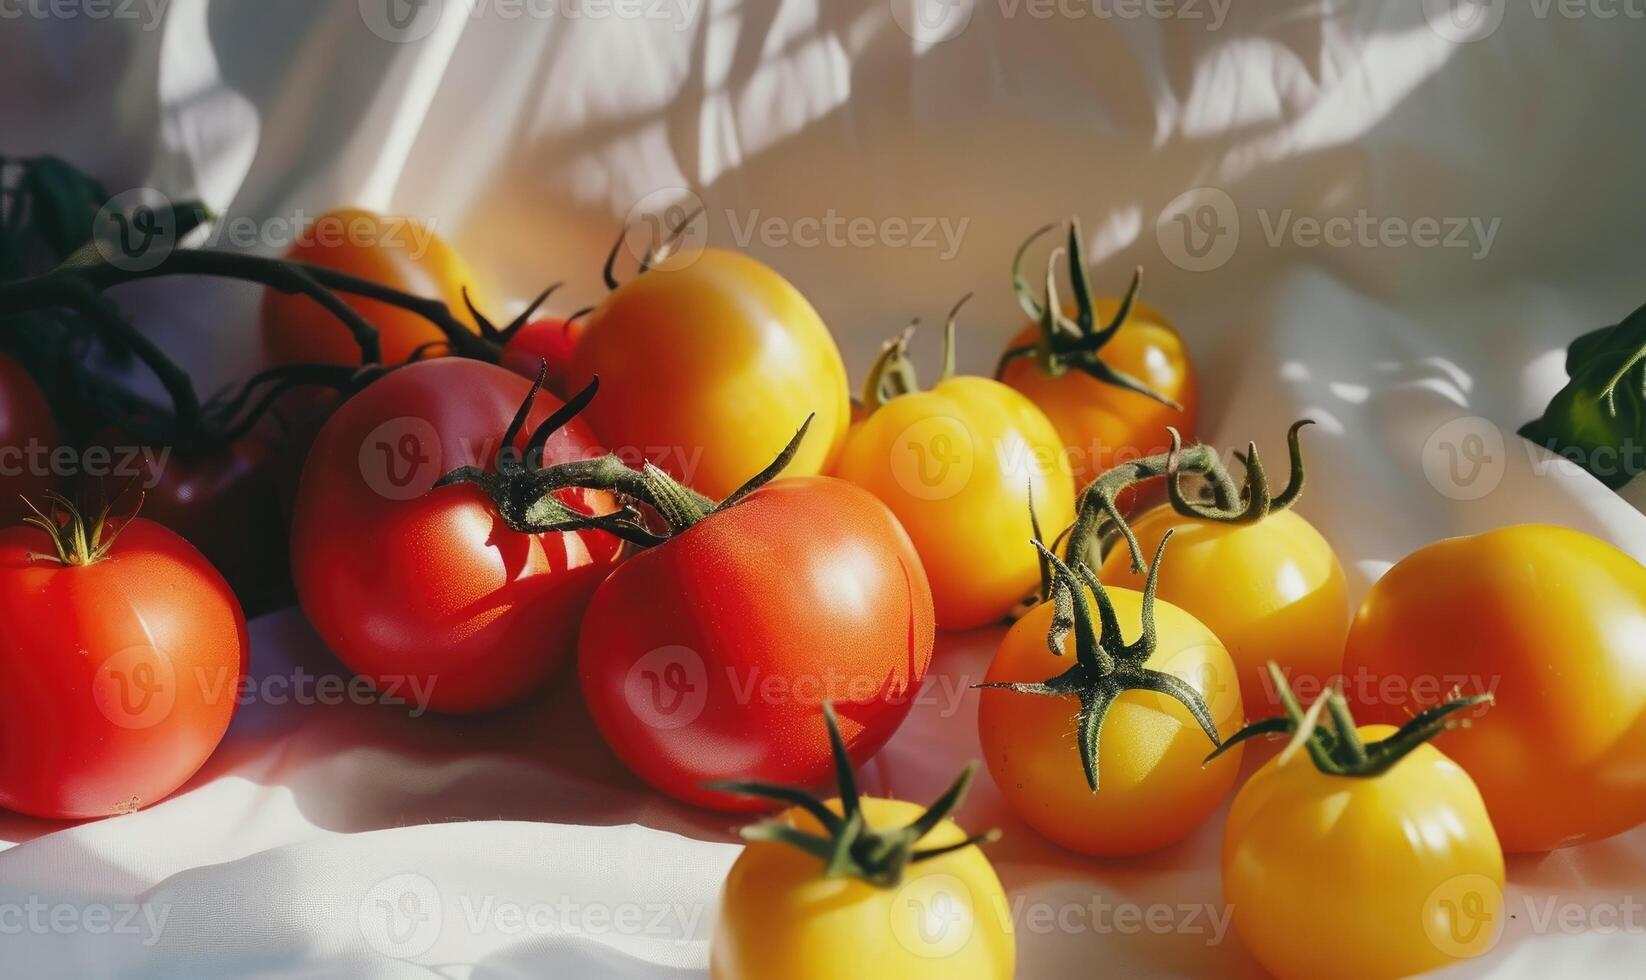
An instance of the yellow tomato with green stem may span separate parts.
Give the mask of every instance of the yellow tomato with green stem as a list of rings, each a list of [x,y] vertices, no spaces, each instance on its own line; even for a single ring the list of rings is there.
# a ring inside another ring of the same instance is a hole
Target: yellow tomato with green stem
[[[714,789],[763,797],[789,807],[772,821],[744,829],[748,844],[728,873],[711,945],[710,974],[714,980],[854,980],[878,975],[909,980],[1009,980],[1014,972],[1015,944],[1010,908],[998,877],[977,845],[998,836],[992,832],[969,837],[948,817],[962,800],[974,773],[971,766],[927,809],[908,802],[860,797],[832,707],[825,701],[824,712],[836,759],[839,797],[824,802],[799,789],[748,782],[717,783]]]
[[[1044,837],[1083,854],[1111,857],[1146,853],[1174,843],[1200,825],[1227,797],[1239,772],[1239,747],[1206,766],[1206,750],[1240,729],[1243,715],[1233,662],[1214,634],[1187,612],[1156,599],[1153,572],[1142,591],[1104,588],[1086,564],[1071,566],[1042,547],[1049,574],[1048,598],[1019,620],[1006,635],[988,670],[979,703],[979,732],[989,770],[1011,808]],[[1140,623],[1137,639],[1127,643],[1119,625],[1121,618]],[[1157,551],[1152,569],[1162,565]]]
[[[1180,470],[1167,476],[1168,502],[1126,522],[1141,552],[1125,546],[1112,548],[1101,565],[1100,576],[1105,583],[1139,589],[1143,580],[1135,555],[1148,552],[1169,532],[1175,532],[1172,564],[1159,574],[1159,596],[1194,614],[1219,637],[1235,661],[1248,714],[1266,717],[1282,707],[1264,665],[1276,661],[1294,685],[1316,695],[1339,672],[1350,615],[1346,576],[1334,551],[1322,534],[1292,509],[1304,487],[1304,467],[1298,438],[1306,419],[1290,428],[1291,478],[1285,490],[1272,496],[1255,444],[1248,444],[1246,488],[1237,494],[1222,473],[1207,482],[1215,498],[1207,503],[1191,499],[1182,489]],[[1166,470],[1175,469],[1168,456]]]
[[[778,454],[809,415],[816,417],[784,475],[814,475],[825,471],[838,454],[850,420],[849,382],[839,350],[818,313],[801,293],[777,272],[748,256],[714,247],[643,262],[640,272],[620,285],[606,267],[611,293],[589,314],[565,372],[571,390],[580,389],[598,375],[603,395],[587,410],[587,422],[618,455],[647,460],[697,491],[715,499],[726,496]]]
[[[1340,692],[1331,691],[1303,712],[1278,668],[1271,672],[1287,714],[1251,725],[1225,744],[1232,747],[1256,734],[1290,734],[1293,741],[1258,770],[1236,794],[1225,829],[1222,856],[1223,893],[1240,938],[1265,969],[1280,978],[1397,978],[1427,972],[1480,955],[1493,945],[1503,924],[1504,856],[1481,794],[1466,771],[1427,742],[1450,725],[1452,715],[1490,700],[1489,696],[1464,697],[1423,711],[1398,728],[1387,725],[1356,726]],[[1330,726],[1320,722],[1323,706],[1330,715]]]
[[[865,385],[863,403],[870,411],[851,429],[834,474],[869,490],[890,508],[908,532],[931,579],[938,626],[947,629],[967,629],[1001,619],[1036,587],[1040,567],[1026,543],[1032,532],[1027,516],[1031,508],[1065,525],[1073,519],[1074,489],[1055,431],[1042,412],[1019,393],[992,379],[954,374],[954,311],[946,327],[944,370],[935,387],[918,391],[903,343],[888,343]]]
[[[1076,302],[1066,310],[1056,294],[1055,265],[1063,250],[1054,250],[1049,261],[1043,301],[1035,299],[1020,269],[1029,246],[1054,226],[1043,226],[1020,246],[1013,261],[1012,279],[1020,304],[1032,321],[1010,340],[998,363],[995,377],[1024,394],[1045,412],[1063,441],[1079,488],[1117,464],[1161,452],[1167,427],[1193,434],[1199,418],[1199,383],[1184,340],[1160,311],[1137,298],[1142,271],[1139,267],[1123,297],[1094,296],[1083,254],[1079,224],[1071,220],[1067,242],[1068,276]]]

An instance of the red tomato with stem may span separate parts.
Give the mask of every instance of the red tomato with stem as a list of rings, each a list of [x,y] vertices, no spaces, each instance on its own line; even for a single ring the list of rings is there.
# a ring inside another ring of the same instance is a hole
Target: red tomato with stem
[[[541,365],[546,367],[545,388],[563,399],[571,395],[568,367],[577,343],[585,329],[581,317],[588,311],[580,311],[567,318],[541,318],[528,321],[506,338],[499,363],[525,376],[535,378]]]
[[[47,819],[83,819],[128,812],[164,799],[189,779],[215,750],[230,723],[247,661],[248,639],[244,616],[227,584],[196,549],[174,532],[143,518],[87,524],[71,509],[66,522],[55,512],[30,523],[0,530],[0,694],[0,807]]]
[[[583,606],[620,556],[621,541],[601,530],[531,534],[513,531],[480,487],[467,484],[434,487],[441,475],[463,467],[495,468],[500,457],[558,463],[600,456],[594,434],[577,419],[544,428],[561,403],[551,396],[537,397],[534,384],[497,365],[467,359],[442,358],[395,369],[347,401],[321,430],[307,458],[298,495],[292,539],[292,566],[301,605],[322,638],[346,665],[384,691],[443,712],[479,712],[515,703],[531,695],[572,652]],[[556,493],[556,499],[586,515],[611,512],[616,505],[607,493],[572,489]]]
[[[851,757],[859,764],[879,749],[905,718],[929,665],[934,636],[932,593],[914,546],[892,513],[867,491],[832,477],[798,477],[774,481],[630,559],[603,584],[589,604],[579,640],[579,668],[583,691],[594,720],[618,756],[648,783],[674,797],[699,805],[744,812],[764,806],[757,801],[703,788],[704,782],[743,778],[816,787],[832,773],[829,743],[818,705],[833,699]]]

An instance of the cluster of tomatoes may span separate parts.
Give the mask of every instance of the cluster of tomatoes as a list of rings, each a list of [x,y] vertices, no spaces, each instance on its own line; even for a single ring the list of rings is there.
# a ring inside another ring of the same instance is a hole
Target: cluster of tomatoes
[[[985,763],[1012,810],[1044,837],[1081,854],[1122,858],[1179,841],[1225,804],[1255,735],[1287,739],[1236,793],[1225,830],[1223,880],[1239,933],[1263,965],[1278,975],[1410,975],[1483,951],[1502,918],[1503,851],[1539,851],[1599,838],[1646,821],[1646,667],[1634,638],[1646,620],[1646,569],[1613,547],[1570,530],[1526,526],[1432,544],[1395,565],[1351,617],[1344,574],[1327,540],[1292,509],[1304,485],[1299,423],[1289,432],[1290,480],[1275,493],[1252,444],[1238,482],[1211,448],[1179,441],[1198,424],[1197,380],[1180,337],[1137,293],[1095,295],[1072,223],[1038,290],[1014,267],[1013,284],[1030,323],[1003,351],[995,378],[957,375],[951,312],[940,379],[922,390],[903,335],[887,343],[855,400],[836,344],[812,305],[773,269],[736,252],[659,243],[594,309],[565,320],[520,318],[501,331],[484,318],[461,259],[429,232],[422,252],[317,236],[289,258],[441,301],[485,344],[457,343],[408,304],[350,294],[346,302],[376,330],[387,371],[365,365],[345,397],[292,391],[278,440],[253,426],[231,444],[257,494],[217,493],[219,540],[166,515],[85,517],[49,484],[16,487],[34,502],[25,523],[0,535],[0,806],[49,818],[101,817],[164,799],[204,764],[228,725],[247,655],[245,616],[216,564],[285,566],[314,630],[349,669],[381,689],[419,690],[436,712],[487,712],[526,700],[571,662],[591,716],[616,755],[647,784],[687,803],[734,812],[792,808],[756,828],[729,879],[713,952],[715,976],[1010,976],[1014,959],[1011,916],[980,844],[949,821],[970,773],[928,809],[858,796],[852,774],[904,721],[931,663],[935,633],[1016,618],[982,681],[978,722]],[[360,348],[315,295],[269,289],[261,315],[270,366],[362,368]],[[55,440],[51,412],[25,375],[0,360],[0,444]],[[833,780],[840,798],[824,802],[801,790]],[[947,925],[934,931],[918,912],[940,902]],[[343,211],[320,219],[373,224],[380,216]]]

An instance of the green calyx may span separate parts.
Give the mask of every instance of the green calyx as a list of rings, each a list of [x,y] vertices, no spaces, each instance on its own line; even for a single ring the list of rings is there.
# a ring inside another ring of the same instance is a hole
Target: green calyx
[[[917,819],[902,827],[884,829],[870,828],[861,807],[861,799],[832,704],[825,700],[823,708],[835,766],[841,813],[837,814],[819,798],[802,789],[752,781],[711,782],[705,788],[721,792],[765,798],[781,805],[799,807],[815,818],[825,831],[822,835],[804,831],[780,820],[744,827],[740,834],[749,841],[782,843],[794,847],[822,860],[826,877],[853,876],[882,889],[898,886],[908,866],[998,839],[999,831],[992,830],[949,845],[923,849],[917,846],[922,839],[955,811],[964,797],[975,774],[975,763],[968,765],[956,779]]]
[[[66,566],[84,566],[103,560],[112,549],[121,531],[141,506],[141,498],[127,519],[110,532],[108,522],[112,504],[106,503],[101,507],[95,519],[88,523],[77,506],[66,497],[53,491],[48,491],[45,495],[50,505],[44,512],[25,496],[22,500],[32,513],[22,518],[23,523],[36,527],[45,533],[53,546],[54,554],[33,553],[28,556],[31,560],[57,561]]]
[[[436,481],[434,488],[460,483],[477,486],[492,500],[509,529],[530,534],[601,529],[642,547],[655,546],[706,517],[731,507],[778,476],[793,459],[814,416],[809,416],[776,459],[728,497],[718,503],[671,478],[666,472],[647,461],[640,470],[631,469],[616,454],[543,466],[542,456],[548,439],[585,409],[598,392],[598,377],[531,432],[522,450],[514,446],[546,377],[544,364],[504,436],[493,470],[471,465],[454,469]],[[617,512],[594,516],[572,508],[557,495],[571,489],[609,491],[626,502]],[[652,530],[634,502],[647,504],[661,516],[670,530],[666,536]]]
[[[1170,505],[1182,516],[1210,522],[1229,524],[1253,524],[1294,505],[1303,491],[1306,476],[1299,432],[1314,420],[1302,419],[1290,426],[1287,437],[1290,463],[1289,482],[1279,494],[1273,492],[1255,443],[1250,441],[1243,457],[1246,469],[1244,486],[1237,486],[1215,449],[1202,443],[1184,447],[1178,430],[1168,427],[1172,447],[1166,452],[1123,463],[1100,475],[1081,492],[1076,521],[1068,533],[1067,555],[1072,560],[1101,544],[1106,534],[1118,535],[1129,546],[1134,572],[1143,573],[1145,565],[1141,547],[1119,508],[1119,496],[1131,487],[1164,476]],[[1192,499],[1184,490],[1183,479],[1186,473],[1202,477],[1205,500]]]
[[[1035,544],[1052,577],[1048,596],[1053,612],[1047,638],[1050,651],[1062,657],[1065,641],[1072,631],[1075,637],[1075,663],[1066,671],[1043,682],[996,682],[977,685],[1042,696],[1078,698],[1077,733],[1085,778],[1093,793],[1099,789],[1099,749],[1103,724],[1115,700],[1127,690],[1148,690],[1174,698],[1186,708],[1214,746],[1222,744],[1209,708],[1198,690],[1177,676],[1145,666],[1158,644],[1154,610],[1160,560],[1172,531],[1163,536],[1147,577],[1141,605],[1141,633],[1131,644],[1124,641],[1112,601],[1090,566],[1077,562],[1072,568],[1037,539]],[[1097,606],[1096,623],[1087,596],[1088,589]]]
[[[1491,693],[1461,697],[1455,689],[1448,701],[1420,711],[1388,737],[1374,742],[1363,742],[1341,691],[1334,688],[1319,698],[1306,710],[1302,708],[1277,664],[1272,661],[1267,665],[1286,714],[1252,723],[1234,735],[1206,758],[1208,763],[1230,747],[1260,735],[1289,736],[1291,740],[1280,755],[1283,762],[1301,748],[1306,750],[1321,773],[1333,776],[1365,778],[1381,775],[1422,744],[1449,728],[1467,726],[1468,720],[1454,717],[1458,712],[1495,701]],[[1330,718],[1330,726],[1320,721],[1323,710]]]
[[[872,410],[897,397],[920,391],[916,370],[909,353],[909,343],[919,322],[917,318],[897,336],[883,343],[881,350],[870,370],[861,397],[861,404]],[[974,295],[969,292],[952,307],[946,319],[939,384],[956,375],[956,320],[959,311]]]
[[[1124,324],[1135,305],[1143,272],[1139,266],[1113,318],[1102,326],[1097,325],[1093,288],[1083,254],[1082,237],[1078,219],[1069,219],[1066,248],[1054,249],[1049,257],[1044,283],[1045,300],[1037,300],[1021,269],[1030,246],[1056,227],[1050,223],[1033,232],[1016,250],[1011,268],[1012,284],[1021,308],[1041,329],[1036,343],[1006,350],[996,366],[996,379],[1002,377],[1009,362],[1022,357],[1034,356],[1043,372],[1055,377],[1072,370],[1080,370],[1099,381],[1127,390],[1180,410],[1182,405],[1148,387],[1144,382],[1105,363],[1098,354]],[[1072,321],[1064,312],[1056,287],[1056,264],[1066,250],[1069,283],[1075,297],[1076,313]]]

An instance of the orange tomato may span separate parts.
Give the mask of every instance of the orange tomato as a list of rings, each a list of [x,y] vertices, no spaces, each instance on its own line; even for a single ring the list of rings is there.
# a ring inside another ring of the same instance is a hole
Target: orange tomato
[[[1348,689],[1362,717],[1396,724],[1455,685],[1465,693],[1494,693],[1498,703],[1487,720],[1440,735],[1435,744],[1474,777],[1507,852],[1541,851],[1607,837],[1646,822],[1646,568],[1608,543],[1571,529],[1523,524],[1429,544],[1396,563],[1371,590],[1351,626],[1344,665]]]
[[[328,212],[316,220],[285,253],[288,259],[315,264],[413,294],[442,301],[464,325],[478,332],[461,294],[465,285],[478,308],[488,308],[475,287],[474,276],[464,261],[435,231],[416,219],[393,217],[353,208]],[[360,352],[350,331],[310,297],[265,289],[261,312],[262,340],[266,358],[272,364],[302,363],[359,364]],[[379,330],[384,364],[404,363],[420,346],[442,340],[445,335],[430,321],[400,306],[340,293],[342,299]]]

